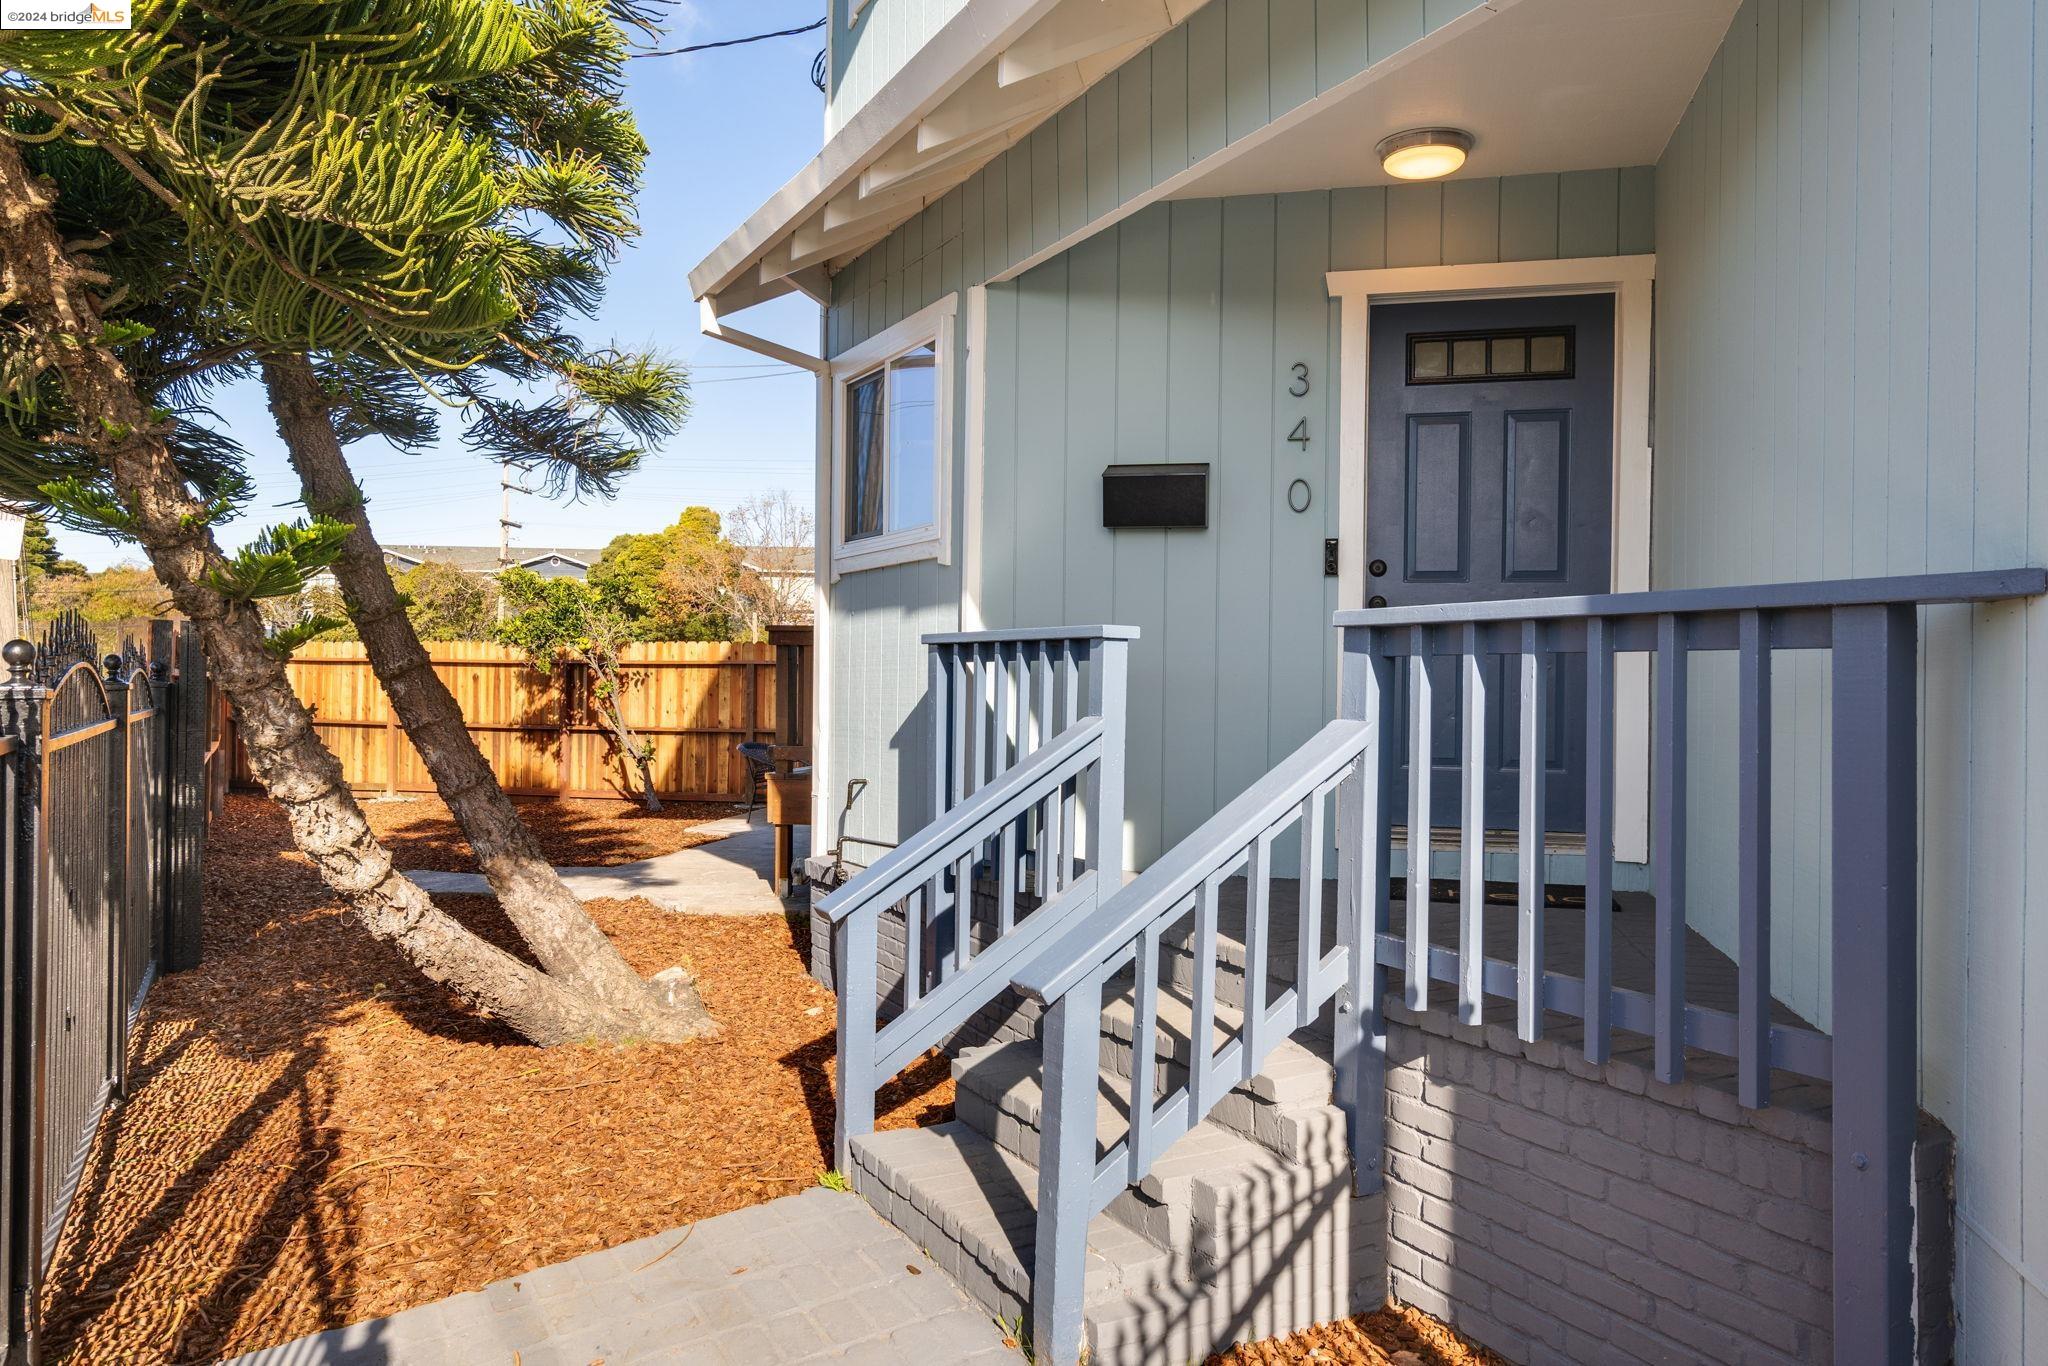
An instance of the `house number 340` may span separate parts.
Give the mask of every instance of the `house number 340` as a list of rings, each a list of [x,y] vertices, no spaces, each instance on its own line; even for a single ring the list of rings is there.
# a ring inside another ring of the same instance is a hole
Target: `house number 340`
[[[1296,362],[1291,367],[1292,378],[1287,389],[1288,395],[1297,399],[1306,397],[1311,391],[1308,365],[1304,362]],[[1310,440],[1307,419],[1303,416],[1297,420],[1285,439],[1298,445],[1303,451],[1307,450]]]

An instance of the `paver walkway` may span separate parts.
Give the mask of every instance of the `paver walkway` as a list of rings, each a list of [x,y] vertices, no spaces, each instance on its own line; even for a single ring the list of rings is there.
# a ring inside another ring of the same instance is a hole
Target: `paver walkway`
[[[783,915],[784,903],[774,893],[771,879],[773,829],[760,821],[731,816],[697,828],[720,836],[712,841],[650,859],[607,867],[589,868],[568,867],[558,870],[574,894],[582,900],[641,897],[670,911],[716,915]],[[417,870],[406,875],[430,894],[490,894],[488,883],[481,874]],[[799,865],[809,852],[808,828],[794,830],[794,858]]]
[[[318,1334],[236,1358],[226,1366],[570,1366],[688,1363],[692,1366],[757,1366],[825,1362],[856,1366],[995,1366],[1023,1359],[1003,1344],[1003,1333],[912,1243],[856,1196],[815,1189],[538,1270],[386,1318]]]

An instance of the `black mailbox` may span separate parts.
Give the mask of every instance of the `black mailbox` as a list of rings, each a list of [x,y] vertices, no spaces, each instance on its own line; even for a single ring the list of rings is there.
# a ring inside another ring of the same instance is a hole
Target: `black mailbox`
[[[1141,528],[1207,528],[1209,464],[1204,463],[1114,465],[1105,468],[1103,475],[1103,526],[1112,529]]]

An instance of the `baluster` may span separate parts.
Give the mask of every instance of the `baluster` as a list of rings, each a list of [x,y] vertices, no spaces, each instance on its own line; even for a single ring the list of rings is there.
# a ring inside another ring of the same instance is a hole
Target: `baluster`
[[[949,701],[952,736],[949,758],[950,784],[950,798],[948,809],[964,801],[967,794],[969,717],[971,692],[968,662],[969,649],[963,645],[951,648],[952,684]]]
[[[1655,934],[1654,1002],[1655,1074],[1660,1081],[1676,1084],[1683,1076],[1685,989],[1685,850],[1687,661],[1680,619],[1669,614],[1658,617],[1654,784]]]
[[[999,937],[1006,935],[1013,929],[1016,917],[1018,842],[1018,823],[1013,821],[1004,825],[997,839],[997,924]]]
[[[1433,694],[1430,673],[1430,638],[1426,627],[1413,627],[1410,632],[1407,857],[1407,912],[1404,1004],[1412,1011],[1426,1011],[1429,992],[1429,931],[1432,779],[1433,775]]]
[[[1296,1028],[1305,1028],[1314,1021],[1319,1004],[1316,983],[1321,957],[1323,913],[1324,838],[1324,805],[1321,793],[1313,793],[1302,803],[1299,828],[1302,843],[1297,914],[1298,934],[1296,975],[1297,989]]]
[[[1543,1004],[1545,871],[1544,867],[1546,739],[1548,698],[1543,682],[1542,627],[1532,620],[1522,626],[1521,680],[1520,797],[1517,1010],[1518,1038],[1531,1041],[1541,1037]]]
[[[1193,944],[1194,992],[1189,1033],[1189,1121],[1192,1126],[1207,1113],[1213,1057],[1217,967],[1218,911],[1218,886],[1213,877],[1203,881],[1197,894]]]
[[[1485,876],[1485,799],[1489,693],[1485,656],[1481,652],[1478,625],[1469,623],[1463,628],[1463,680],[1462,809],[1457,1017],[1462,1024],[1479,1025],[1483,1011]]]
[[[1131,1183],[1136,1184],[1150,1169],[1156,1157],[1154,1132],[1157,1055],[1160,936],[1163,922],[1156,920],[1142,930],[1135,969],[1131,1073],[1132,1085],[1129,1142]]]
[[[1065,887],[1068,871],[1063,862],[1065,848],[1064,813],[1064,783],[1047,794],[1044,803],[1046,814],[1040,851],[1041,873],[1041,898],[1049,900]]]
[[[992,763],[994,776],[999,776],[1010,768],[1010,691],[1009,645],[998,641],[991,646],[992,698]]]
[[[947,695],[949,645],[932,645],[928,651],[927,697],[932,711],[931,722],[933,742],[931,765],[934,819],[951,808],[947,783],[950,766],[949,746],[951,705]]]
[[[927,920],[936,922],[939,896],[943,874],[936,874],[921,887],[911,891],[902,902],[905,924],[904,971],[904,1005],[906,1011],[915,1006],[923,994],[923,952]]]
[[[965,971],[972,955],[971,935],[973,914],[973,873],[978,851],[978,847],[970,847],[954,864],[955,883],[954,926],[954,964],[956,971]]]
[[[1738,1093],[1741,1105],[1757,1109],[1769,1104],[1771,1055],[1770,1040],[1770,953],[1772,657],[1761,614],[1752,609],[1741,614],[1738,631],[1738,693],[1739,833]]]
[[[1069,639],[1062,641],[1063,666],[1061,685],[1062,698],[1061,702],[1062,730],[1072,726],[1077,721],[1081,687],[1081,673],[1082,653],[1074,640]]]
[[[1587,621],[1586,869],[1585,986],[1585,1056],[1590,1063],[1606,1064],[1611,1051],[1612,977],[1612,838],[1614,775],[1614,668],[1610,628],[1605,618],[1593,617]]]
[[[1079,1361],[1082,1345],[1087,1230],[1091,1214],[1095,1151],[1102,979],[1092,976],[1049,1005],[1041,1027],[1044,1079],[1032,1308],[1035,1355],[1040,1360],[1065,1364]]]
[[[978,684],[975,723],[979,753],[978,758],[979,786],[986,786],[996,774],[995,759],[997,722],[995,696],[996,646],[990,645],[977,651]]]
[[[834,926],[834,957],[838,1010],[837,1028],[838,1098],[834,1148],[836,1169],[844,1173],[852,1173],[851,1141],[873,1131],[876,1083],[874,1064],[876,1022],[877,914],[865,910],[842,920]]]
[[[1241,1082],[1255,1074],[1271,1027],[1266,1023],[1267,965],[1269,954],[1272,845],[1272,831],[1261,833],[1253,842],[1246,865],[1245,974]]]
[[[1047,743],[1051,737],[1053,664],[1051,643],[1042,640],[1034,642],[1032,666],[1032,738],[1034,749]]]

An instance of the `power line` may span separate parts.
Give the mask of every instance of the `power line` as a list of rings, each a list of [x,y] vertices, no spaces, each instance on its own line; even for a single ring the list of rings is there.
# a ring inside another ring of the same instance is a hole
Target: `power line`
[[[827,22],[828,16],[804,26],[737,38],[695,44],[668,49],[646,51],[633,53],[633,57],[652,57],[685,54],[702,51],[732,47],[781,37],[801,35],[824,27]]]

